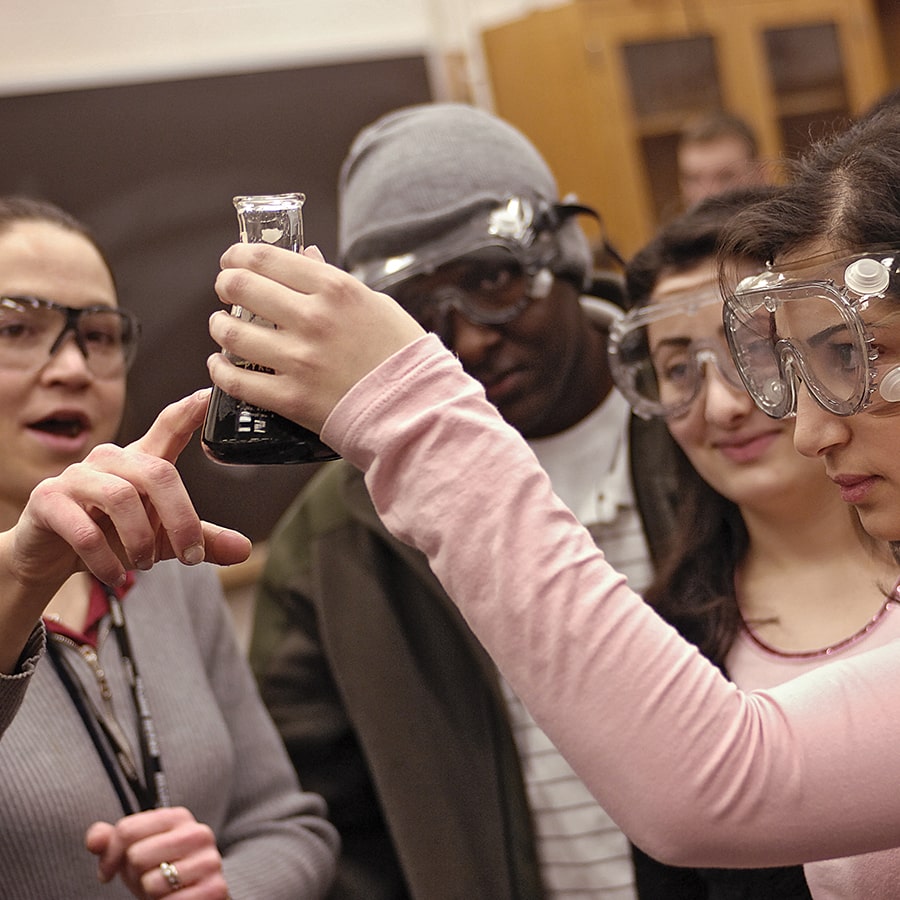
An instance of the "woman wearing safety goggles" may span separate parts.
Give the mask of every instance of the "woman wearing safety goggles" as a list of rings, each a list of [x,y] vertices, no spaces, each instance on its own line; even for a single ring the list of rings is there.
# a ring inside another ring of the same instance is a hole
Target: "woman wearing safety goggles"
[[[775,420],[759,409],[746,389],[729,352],[713,249],[728,221],[739,211],[774,194],[768,189],[740,190],[706,201],[667,225],[630,262],[625,272],[632,309],[612,327],[609,345],[610,366],[620,390],[642,417],[663,419],[683,454],[678,457],[679,506],[673,545],[644,598],[744,690],[768,688],[838,658],[855,655],[900,637],[900,607],[883,589],[895,580],[895,564],[884,546],[868,537],[826,476],[821,461],[801,456],[793,447],[794,419]],[[744,900],[797,900],[810,896],[802,867],[754,869],[684,869],[664,866],[635,850],[638,896],[718,899],[739,893]],[[762,262],[744,260],[743,271],[759,271]],[[812,885],[821,880],[815,863],[807,869]]]

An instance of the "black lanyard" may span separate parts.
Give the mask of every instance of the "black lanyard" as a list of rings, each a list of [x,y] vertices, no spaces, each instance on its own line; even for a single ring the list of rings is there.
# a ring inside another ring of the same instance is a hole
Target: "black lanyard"
[[[59,646],[63,641],[58,639],[49,641],[50,655],[58,673],[83,721],[116,791],[125,814],[170,805],[167,783],[162,766],[159,747],[149,705],[146,698],[143,683],[134,660],[121,603],[110,587],[104,586],[109,603],[112,632],[116,637],[125,674],[128,681],[137,718],[143,778],[139,775],[133,753],[121,727],[114,717],[101,710],[91,698]],[[137,807],[128,797],[118,775],[124,778],[138,802]]]

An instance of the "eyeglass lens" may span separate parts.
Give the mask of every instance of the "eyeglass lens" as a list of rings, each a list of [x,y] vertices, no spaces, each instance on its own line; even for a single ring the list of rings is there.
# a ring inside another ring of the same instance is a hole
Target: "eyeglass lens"
[[[617,365],[627,372],[626,393],[634,392],[645,410],[652,415],[671,416],[683,413],[699,394],[709,365],[713,365],[718,373],[731,387],[744,391],[743,384],[733,362],[721,328],[721,302],[717,297],[714,303],[702,305],[690,312],[679,313],[675,307],[670,314],[652,316],[653,320],[627,331],[618,339]]]
[[[106,307],[71,308],[36,299],[4,298],[0,301],[0,368],[32,370],[43,365],[63,344],[70,333],[84,356],[91,372],[99,377],[114,377],[125,373],[136,347],[137,331],[134,320],[126,312]]]
[[[453,308],[475,324],[496,325],[510,322],[522,312],[529,302],[529,277],[522,263],[510,252],[498,248],[488,253],[472,254],[443,266],[431,275],[417,277],[396,286],[390,293],[424,328],[440,334],[446,330],[448,314]]]
[[[743,390],[743,386],[725,343],[700,343],[686,340],[682,343],[668,343],[658,348],[647,361],[647,370],[639,382],[655,393],[655,398],[664,409],[679,409],[690,403],[698,395],[708,365],[713,364],[718,374],[731,386]]]
[[[850,309],[837,298],[822,293],[785,289],[751,311],[744,309],[729,317],[737,363],[751,393],[764,409],[777,407],[790,392],[789,380],[793,370],[806,384],[811,393],[828,409],[844,415],[854,411],[864,398],[868,378],[867,346],[859,328],[854,326]],[[784,415],[793,410],[786,408],[773,414]]]

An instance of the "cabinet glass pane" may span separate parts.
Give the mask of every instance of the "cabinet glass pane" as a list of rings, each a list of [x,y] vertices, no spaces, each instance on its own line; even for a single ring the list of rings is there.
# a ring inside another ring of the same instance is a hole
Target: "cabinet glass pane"
[[[836,23],[827,23],[779,29],[772,29],[764,31],[764,40],[773,87],[776,94],[781,95],[814,90],[843,90],[843,68],[840,53]]]
[[[836,24],[832,22],[765,31],[763,37],[784,151],[789,155],[797,155],[813,140],[843,124],[850,112]]]
[[[678,186],[677,155],[678,133],[664,135],[648,136],[640,140],[640,150],[648,182],[654,217],[659,222],[666,221],[679,212],[680,200]]]
[[[711,35],[704,34],[682,39],[651,41],[624,44],[622,48],[624,62],[631,93],[634,113],[639,120],[647,120],[639,126],[653,131],[653,120],[661,120],[657,130],[664,131],[678,128],[684,118],[698,111],[722,106],[720,93],[714,41]]]

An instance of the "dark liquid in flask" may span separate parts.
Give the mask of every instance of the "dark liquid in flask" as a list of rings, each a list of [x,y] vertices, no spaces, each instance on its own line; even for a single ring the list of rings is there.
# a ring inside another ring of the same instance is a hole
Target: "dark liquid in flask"
[[[237,400],[214,386],[202,433],[202,440],[206,454],[222,464],[251,465],[309,463],[338,459],[339,455],[329,447],[313,432],[273,412]]]
[[[240,401],[214,386],[201,436],[204,450],[209,457],[221,463],[239,465],[312,463],[335,459],[340,456],[321,441],[318,435],[275,413]],[[306,197],[298,193],[274,195],[238,196],[232,200],[238,213],[242,243],[261,242],[299,252],[303,245],[301,208]],[[244,320],[275,327],[238,306],[232,308],[232,314]],[[237,365],[268,372],[272,370],[231,357]]]

